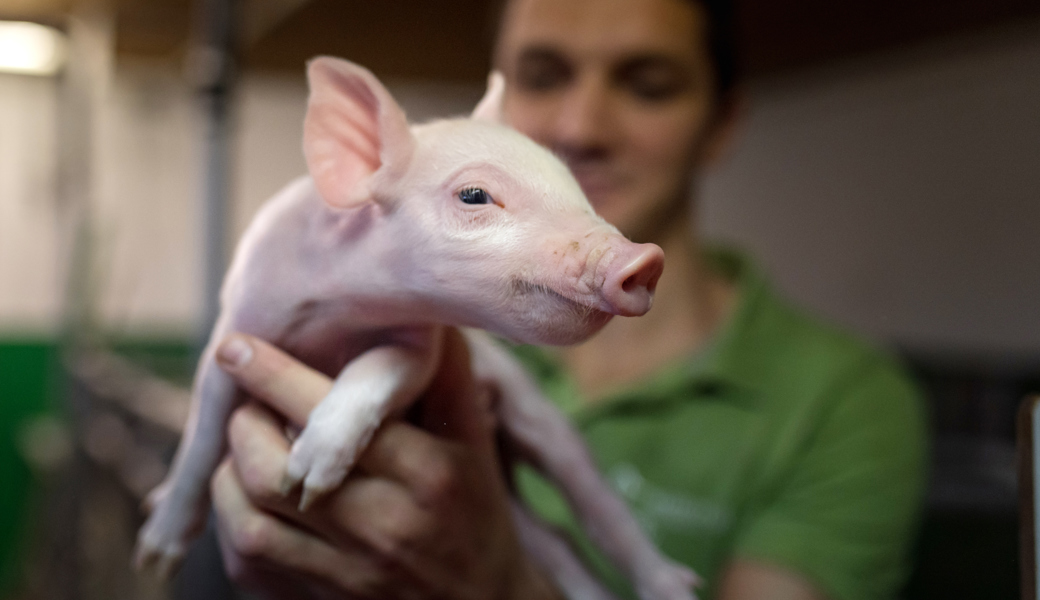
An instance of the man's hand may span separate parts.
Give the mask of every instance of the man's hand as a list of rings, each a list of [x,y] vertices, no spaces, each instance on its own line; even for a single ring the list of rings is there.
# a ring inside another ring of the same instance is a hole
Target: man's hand
[[[827,600],[826,596],[804,576],[788,568],[744,559],[734,559],[722,572],[722,577],[717,592],[717,600]]]
[[[285,429],[305,426],[308,414],[330,390],[333,381],[258,339],[236,334],[225,340],[218,352],[218,362],[257,403],[247,403],[233,414],[229,429],[230,454],[212,478],[211,487],[224,561],[233,579],[279,598],[461,598],[482,599],[559,598],[557,592],[531,564],[519,544],[510,514],[509,500],[493,443],[494,421],[486,394],[473,381],[466,342],[456,330],[449,330],[438,375],[423,399],[422,428],[402,422],[387,423],[376,433],[344,485],[301,514],[297,509],[298,494],[283,496],[282,487],[290,445]]]

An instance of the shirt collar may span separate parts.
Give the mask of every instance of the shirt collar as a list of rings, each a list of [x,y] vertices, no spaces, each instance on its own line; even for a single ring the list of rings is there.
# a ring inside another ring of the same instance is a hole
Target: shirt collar
[[[769,352],[769,345],[764,328],[764,320],[768,320],[768,309],[776,300],[765,278],[748,257],[732,249],[714,248],[707,253],[709,265],[736,285],[738,292],[738,301],[729,317],[706,347],[686,359],[686,374],[692,380],[710,382],[721,385],[749,388],[756,388],[756,357],[763,352]]]

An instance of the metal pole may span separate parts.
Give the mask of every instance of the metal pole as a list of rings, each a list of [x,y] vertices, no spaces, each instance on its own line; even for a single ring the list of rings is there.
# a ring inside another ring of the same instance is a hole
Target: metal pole
[[[200,334],[201,346],[205,343],[219,312],[219,291],[227,264],[229,199],[230,103],[235,81],[235,58],[234,54],[237,6],[236,0],[199,0],[197,6],[196,41],[189,57],[189,67],[205,117],[203,208],[204,249],[203,255],[204,292],[204,308]]]
[[[198,335],[199,351],[204,347],[219,313],[219,293],[227,263],[228,233],[230,206],[230,113],[236,73],[235,56],[238,0],[196,0],[195,38],[189,53],[189,74],[194,84],[205,122],[203,158],[203,196],[202,226],[204,235],[203,266],[203,312]],[[171,597],[178,600],[226,600],[237,596],[224,574],[211,518],[206,532],[190,550],[178,575],[172,583]]]

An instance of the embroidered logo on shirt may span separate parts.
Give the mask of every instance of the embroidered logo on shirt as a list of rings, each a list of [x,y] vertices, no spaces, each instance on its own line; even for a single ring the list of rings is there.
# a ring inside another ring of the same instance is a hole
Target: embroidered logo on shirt
[[[607,474],[612,485],[631,507],[637,518],[648,534],[654,537],[662,530],[678,530],[686,532],[702,532],[721,533],[728,529],[732,521],[732,510],[709,499],[695,498],[664,488],[645,479],[635,466],[627,463],[622,463],[613,467]]]

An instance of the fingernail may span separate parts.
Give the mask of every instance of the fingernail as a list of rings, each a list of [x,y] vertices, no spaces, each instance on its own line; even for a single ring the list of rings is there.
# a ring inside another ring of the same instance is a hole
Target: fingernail
[[[218,361],[227,366],[234,368],[240,368],[249,363],[253,356],[253,350],[249,344],[243,339],[239,337],[235,337],[219,345],[217,356]]]

